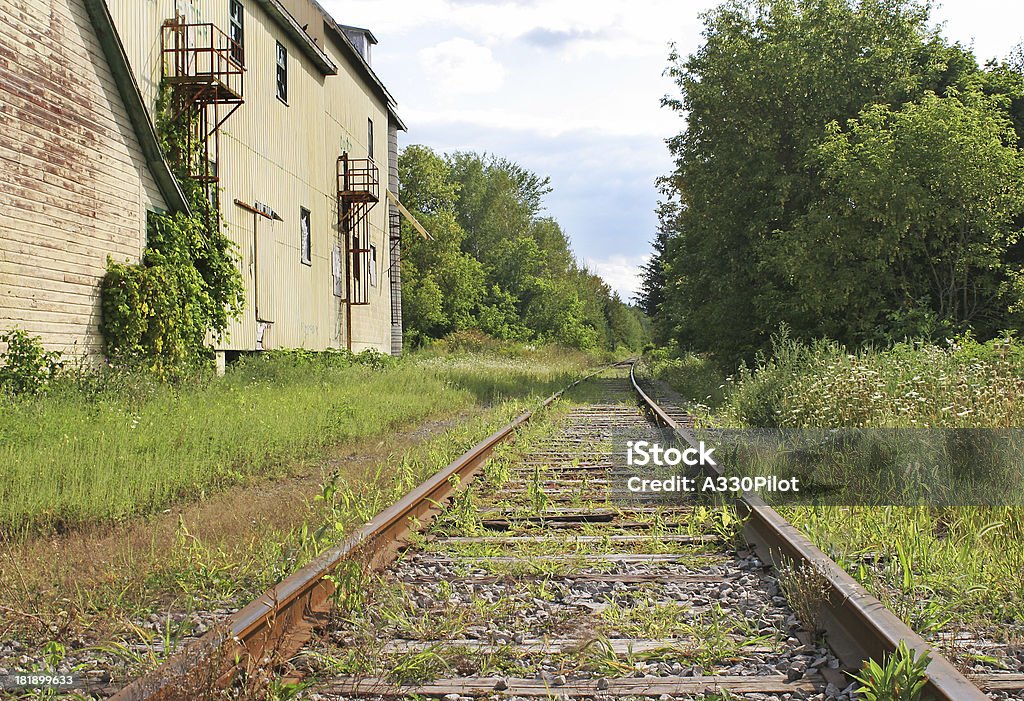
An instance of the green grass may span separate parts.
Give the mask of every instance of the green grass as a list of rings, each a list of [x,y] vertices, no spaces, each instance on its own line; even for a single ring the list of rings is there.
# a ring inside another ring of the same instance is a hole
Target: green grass
[[[664,352],[654,354],[647,367],[655,378],[665,381],[684,397],[702,405],[718,426],[808,428],[855,427],[896,428],[945,427],[1012,428],[1024,425],[1024,344],[1010,339],[980,343],[968,337],[938,345],[905,342],[883,351],[869,349],[852,352],[827,340],[805,346],[777,336],[771,357],[759,359],[754,368],[742,367],[729,377],[719,371],[711,359],[690,354],[674,357]]]
[[[325,455],[329,448],[382,434],[423,421],[490,406],[506,398],[537,398],[569,382],[590,360],[583,355],[549,348],[512,354],[413,356],[396,363],[353,364],[350,360],[323,361],[290,355],[251,359],[230,368],[226,377],[197,379],[178,386],[164,386],[140,376],[104,375],[60,383],[46,395],[19,400],[0,398],[0,527],[12,533],[48,532],[95,522],[109,522],[153,512],[253,478],[285,475]]]
[[[806,428],[855,427],[1020,428],[1024,422],[1024,345],[1015,341],[977,342],[965,337],[942,345],[902,344],[885,351],[864,350],[853,353],[827,341],[808,346],[777,339],[774,355],[731,377],[717,376],[710,360],[689,355],[676,362],[663,353],[648,364],[651,374],[701,402],[710,397],[701,410],[704,421],[718,426]],[[901,507],[780,507],[781,513],[917,631],[933,635],[963,627],[1019,632],[1024,616],[1024,509],[1017,507]],[[721,393],[713,397],[707,390],[719,382]]]
[[[780,509],[787,519],[810,536],[812,540],[916,630],[924,634],[963,627],[1004,628],[1024,622],[1024,516],[1018,508],[936,508],[882,507],[818,508],[801,507]]]

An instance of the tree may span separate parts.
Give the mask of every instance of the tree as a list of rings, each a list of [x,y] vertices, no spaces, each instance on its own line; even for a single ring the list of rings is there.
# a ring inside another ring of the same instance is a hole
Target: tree
[[[448,163],[428,149],[420,146],[409,146],[399,158],[400,178],[404,184],[403,197],[434,237],[434,241],[424,241],[407,223],[403,225],[403,250],[402,269],[403,291],[403,322],[411,340],[416,341],[474,327],[477,310],[485,295],[485,279],[482,265],[461,249],[466,234],[458,223],[456,214],[459,186],[453,179]]]
[[[871,105],[901,106],[934,94],[978,92],[982,78],[973,55],[958,45],[950,45],[929,28],[929,4],[910,0],[732,0],[705,15],[705,44],[688,59],[673,53],[669,70],[680,90],[679,97],[664,100],[668,108],[687,115],[688,130],[668,140],[677,167],[663,182],[669,193],[663,206],[661,247],[644,292],[644,303],[655,303],[658,328],[689,348],[717,353],[725,360],[748,358],[765,346],[772,332],[785,322],[795,338],[809,339],[822,334],[820,309],[807,302],[790,265],[779,263],[779,241],[807,221],[808,212],[833,195],[819,173],[818,149],[831,135],[829,124],[846,124]]]
[[[501,339],[554,342],[583,349],[624,347],[637,348],[646,343],[647,333],[637,310],[623,304],[600,278],[579,267],[565,233],[554,218],[541,216],[543,197],[550,192],[549,181],[508,160],[467,152],[443,157],[422,146],[407,147],[399,161],[404,200],[437,239],[426,243],[403,227],[404,254],[402,271],[406,329],[412,340],[434,339],[456,330],[477,329]]]
[[[833,338],[850,343],[896,338],[950,335],[971,330],[991,336],[1003,329],[1021,303],[1021,290],[1014,285],[1022,269],[1005,264],[1007,253],[1019,245],[1020,233],[1013,220],[1024,211],[1024,155],[1016,149],[1017,135],[1000,102],[977,93],[960,96],[953,92],[944,98],[930,94],[897,110],[885,105],[872,105],[843,128],[837,123],[830,124],[826,140],[810,152],[810,158],[821,179],[824,193],[790,229],[778,236],[773,261],[793,280],[796,302],[822,321],[822,330]]]

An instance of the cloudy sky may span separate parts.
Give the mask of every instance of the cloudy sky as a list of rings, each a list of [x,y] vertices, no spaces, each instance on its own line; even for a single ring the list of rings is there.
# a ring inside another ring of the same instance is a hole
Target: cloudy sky
[[[381,43],[374,48],[373,65],[398,101],[400,114],[410,127],[402,144],[423,143],[439,151],[470,150],[498,154],[550,178],[555,191],[546,199],[547,210],[568,232],[578,257],[627,298],[636,290],[638,269],[648,255],[656,224],[654,179],[672,168],[663,140],[685,127],[679,117],[660,107],[660,98],[675,87],[663,75],[671,41],[686,55],[700,45],[700,13],[718,4],[716,0],[635,0],[631,2],[600,0],[319,0],[342,23],[370,28]],[[1024,4],[1016,0],[945,0],[933,16],[945,25],[945,36],[974,46],[980,59],[1005,56],[1024,39]]]

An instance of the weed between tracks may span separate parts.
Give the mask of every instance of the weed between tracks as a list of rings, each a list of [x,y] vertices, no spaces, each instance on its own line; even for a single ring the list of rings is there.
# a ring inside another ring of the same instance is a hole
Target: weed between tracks
[[[426,383],[438,382],[442,393],[426,397],[445,416],[467,403],[479,416],[414,449],[414,445],[452,420],[442,421],[393,442],[396,449],[412,453],[389,456],[383,443],[346,445],[353,454],[335,452],[324,466],[338,470],[314,490],[320,479],[260,485],[255,494],[239,487],[220,496],[209,496],[209,504],[183,509],[181,515],[159,515],[124,529],[98,529],[46,539],[30,537],[12,541],[4,530],[0,570],[0,637],[22,644],[16,655],[43,659],[42,645],[53,639],[66,644],[69,665],[89,659],[88,668],[111,671],[116,682],[152,666],[177,647],[294,570],[383,509],[409,489],[556,386],[563,386],[574,360],[548,365],[521,360],[490,361],[473,376],[470,358],[410,359],[396,369],[368,373],[367,380],[392,382],[396,376],[424,375]],[[344,380],[346,372],[314,372],[315,382],[297,381],[296,396],[308,391],[324,395],[329,382]],[[401,400],[367,389],[367,399],[380,400],[383,412],[395,409]],[[509,392],[533,396],[488,409],[486,405]],[[181,396],[176,410],[187,411],[192,402],[202,403],[202,396]],[[0,645],[0,666],[21,669],[16,660],[7,659]],[[351,594],[347,606],[358,602],[358,588],[340,587]],[[366,469],[359,460],[381,461],[376,469]],[[375,419],[371,416],[354,426],[366,429]],[[319,398],[304,409],[309,415],[317,410]],[[453,407],[443,406],[443,397],[456,397]],[[339,573],[339,579],[361,577],[359,573]],[[255,388],[270,391],[268,382]],[[5,414],[0,423],[14,420]]]
[[[324,646],[301,661],[317,674],[383,678],[407,684],[460,675],[533,677],[539,669],[586,677],[635,672],[638,661],[672,661],[710,669],[743,658],[745,648],[776,644],[776,635],[765,635],[739,612],[727,613],[717,604],[697,610],[665,601],[664,583],[639,581],[610,588],[586,605],[577,602],[572,580],[581,577],[600,581],[603,573],[628,573],[614,558],[631,555],[670,556],[674,573],[700,569],[729,559],[720,551],[733,545],[742,525],[730,510],[700,505],[663,513],[622,511],[609,505],[607,497],[552,502],[561,468],[580,464],[579,456],[562,463],[556,437],[574,404],[563,402],[522,428],[514,444],[503,445],[473,484],[459,488],[428,531],[412,538],[410,546],[388,572],[356,585],[367,594],[356,606],[339,606]],[[580,522],[558,527],[542,518],[552,510],[583,510],[595,507],[618,515],[625,525]],[[610,641],[619,637],[677,640],[639,652],[617,650]],[[612,449],[596,443],[585,448],[590,456]],[[666,565],[656,561],[644,566],[643,572],[657,573]]]

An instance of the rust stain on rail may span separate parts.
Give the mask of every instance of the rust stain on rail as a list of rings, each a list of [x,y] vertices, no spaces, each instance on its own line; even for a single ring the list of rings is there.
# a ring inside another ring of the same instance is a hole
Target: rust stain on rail
[[[919,653],[929,652],[933,659],[927,669],[928,689],[936,701],[989,701],[988,696],[928,644],[925,640],[891,612],[798,530],[755,494],[747,493],[736,501],[738,515],[746,518],[745,538],[757,547],[760,558],[777,566],[787,561],[813,564],[826,578],[829,592],[822,613],[822,624],[828,635],[829,644],[845,665],[858,668],[863,660],[871,658],[880,661],[883,655],[894,651],[900,641],[905,641],[909,647]],[[670,428],[685,442],[696,447],[699,443],[694,435],[671,417],[642,390],[632,368],[630,376],[633,387],[643,402],[659,421]],[[718,467],[704,466],[718,476],[722,474]]]
[[[479,443],[359,529],[341,544],[328,550],[230,617],[224,626],[214,630],[178,653],[152,672],[136,680],[111,697],[111,701],[165,701],[206,697],[225,687],[241,674],[257,686],[265,682],[278,664],[286,661],[302,647],[327,611],[335,586],[328,577],[344,563],[356,562],[371,569],[380,569],[392,561],[409,533],[428,521],[455,488],[453,483],[468,483],[496,448],[530,420],[535,412],[527,411]],[[540,408],[547,407],[571,388],[597,375],[603,368],[578,380],[542,402]]]

